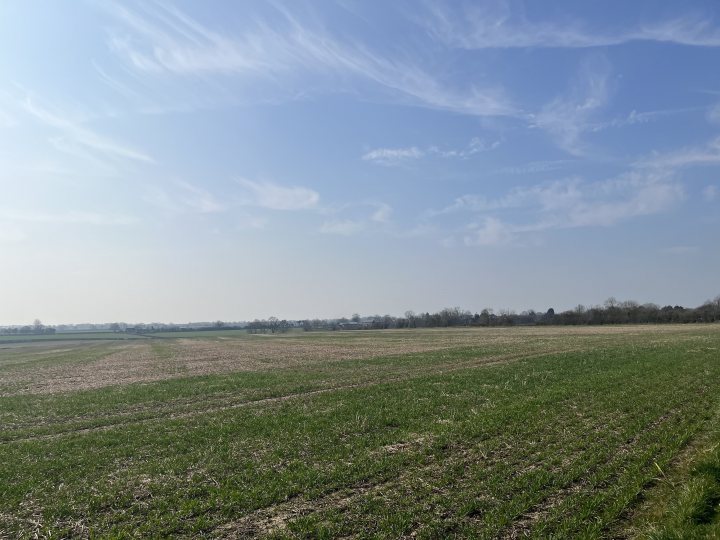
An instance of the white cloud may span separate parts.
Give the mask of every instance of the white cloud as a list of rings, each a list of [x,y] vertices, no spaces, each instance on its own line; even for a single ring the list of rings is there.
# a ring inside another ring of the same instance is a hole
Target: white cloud
[[[557,170],[575,162],[575,160],[541,160],[529,162],[523,165],[502,167],[496,170],[497,173],[517,175],[537,174],[538,173]]]
[[[321,209],[321,213],[332,216],[321,225],[320,232],[328,234],[351,235],[366,231],[370,232],[387,231],[391,225],[392,207],[385,203],[370,201],[359,202],[329,207]]]
[[[473,224],[470,225],[471,232],[464,236],[464,244],[470,246],[490,246],[510,243],[515,238],[509,227],[498,219],[493,217],[486,217],[481,225]]]
[[[713,185],[709,185],[704,188],[702,192],[703,198],[706,202],[712,202],[716,200],[720,194],[720,190],[717,186]]]
[[[427,154],[436,155],[445,158],[458,158],[463,159],[477,154],[495,149],[500,146],[501,142],[500,140],[489,142],[478,137],[474,137],[470,141],[464,148],[454,149],[443,149],[436,146],[429,147],[426,151]]]
[[[382,165],[396,165],[405,161],[418,159],[424,156],[425,152],[415,147],[411,147],[407,148],[380,148],[372,150],[363,155],[362,160],[369,161]]]
[[[392,212],[392,208],[388,204],[382,203],[378,203],[376,207],[370,218],[373,221],[379,223],[387,223],[390,219]]]
[[[319,200],[319,193],[308,188],[295,186],[287,187],[268,182],[257,182],[245,179],[237,179],[238,184],[244,188],[247,196],[241,200],[241,204],[256,206],[269,209],[278,210],[297,210],[310,209],[316,207]]]
[[[237,228],[241,230],[246,230],[248,229],[257,230],[265,228],[268,222],[267,218],[250,215],[244,214],[246,215],[233,216],[234,221]]]
[[[707,112],[707,117],[708,121],[714,124],[720,124],[720,103],[713,105]]]
[[[587,23],[565,17],[561,23],[545,21],[532,21],[527,19],[521,10],[513,9],[508,1],[468,3],[462,9],[449,9],[443,4],[434,4],[415,18],[434,38],[451,47],[468,49],[519,48],[581,48],[615,46],[634,41],[652,41],[694,46],[715,47],[720,46],[720,31],[706,18],[699,15],[682,17],[632,25],[603,32],[591,29]]]
[[[80,146],[96,154],[100,154],[107,157],[127,159],[151,163],[155,161],[149,156],[140,151],[121,144],[109,138],[100,135],[78,122],[71,119],[59,113],[51,111],[38,105],[28,97],[20,104],[24,110],[45,125],[55,129],[63,135],[59,137],[51,138],[51,142],[60,149],[69,149],[68,143]]]
[[[340,89],[356,91],[358,85],[343,83],[342,79],[351,76],[376,85],[392,97],[415,105],[479,116],[519,114],[500,88],[474,86],[459,88],[447,84],[406,57],[386,57],[356,43],[344,42],[319,27],[315,28],[301,21],[286,8],[274,5],[278,12],[270,22],[247,16],[246,21],[248,27],[238,30],[231,36],[210,29],[176,8],[162,5],[144,6],[142,15],[120,4],[106,5],[109,13],[125,26],[126,33],[113,32],[109,41],[110,48],[132,68],[138,71],[183,76],[203,76],[213,74],[257,79],[287,87],[287,78],[303,73],[328,75],[334,84],[345,85]]]
[[[436,238],[443,232],[436,225],[425,222],[416,225],[408,229],[403,229],[396,231],[395,236],[399,238]]]
[[[681,108],[638,112],[634,109],[624,117],[616,118],[608,121],[596,122],[590,125],[590,131],[594,132],[598,132],[609,128],[613,128],[643,124],[651,122],[664,117],[700,111],[704,109],[703,107],[683,107]]]
[[[133,89],[108,73],[94,61],[92,61],[92,65],[97,74],[99,79],[107,86],[117,93],[130,100],[135,100],[142,99],[143,97],[142,93]]]
[[[710,141],[704,145],[684,148],[677,151],[660,153],[656,152],[652,155],[636,162],[635,166],[643,168],[673,169],[687,166],[698,165],[706,165],[720,163],[720,136]]]
[[[215,196],[206,190],[182,180],[175,180],[164,186],[154,185],[145,187],[145,201],[172,214],[197,213],[216,213],[224,211],[226,207],[217,200]]]
[[[177,185],[185,192],[180,195],[180,199],[184,205],[201,213],[215,213],[223,211],[225,208],[211,193],[199,187],[183,181],[178,181]]]
[[[319,231],[325,234],[332,234],[348,236],[358,233],[366,229],[365,223],[361,221],[349,220],[339,220],[324,222]]]
[[[486,141],[477,137],[472,139],[468,145],[468,148],[465,152],[466,155],[472,155],[478,153],[483,152],[494,149],[500,146],[501,141],[497,140],[489,143]]]
[[[416,146],[404,148],[380,148],[372,150],[362,156],[363,160],[370,161],[377,164],[389,166],[396,165],[409,161],[431,156],[437,156],[443,158],[452,158],[465,159],[477,154],[496,149],[503,142],[499,140],[487,141],[478,137],[473,137],[465,147],[453,149],[454,148],[441,148],[437,146],[430,146],[422,150]]]
[[[666,210],[684,198],[684,191],[681,185],[673,182],[649,180],[641,177],[630,176],[616,181],[614,187],[607,184],[601,184],[595,187],[601,190],[608,189],[614,195],[623,195],[623,197],[607,201],[601,200],[590,200],[581,202],[573,207],[568,214],[568,226],[576,227],[591,226],[610,226],[634,217],[656,214]]]
[[[459,197],[450,205],[440,210],[428,213],[429,217],[437,219],[449,214],[464,213],[484,215],[481,225],[471,224],[472,232],[465,237],[466,245],[487,245],[512,242],[522,234],[533,233],[555,229],[590,227],[609,227],[634,218],[666,212],[685,197],[683,186],[668,176],[631,171],[613,179],[597,182],[586,182],[579,179],[571,179],[515,188],[502,197],[492,199],[478,194],[470,194]],[[528,221],[518,222],[518,215],[522,215]],[[502,220],[496,216],[503,213],[509,218]]]
[[[541,110],[533,119],[532,126],[538,127],[547,131],[559,147],[571,154],[581,156],[586,154],[587,149],[581,138],[584,132],[594,129],[590,121],[592,115],[606,104],[608,97],[608,80],[610,72],[609,62],[603,56],[595,56],[585,61],[569,94],[557,98],[546,105]]]
[[[431,215],[440,215],[453,213],[459,211],[484,212],[537,206],[546,211],[564,207],[570,207],[583,197],[580,191],[581,182],[575,178],[569,180],[557,181],[526,187],[520,187],[514,188],[501,198],[489,199],[483,195],[469,194],[458,197],[452,204],[440,210],[431,212]]]
[[[148,2],[144,8],[145,16],[120,4],[104,4],[108,11],[136,34],[112,34],[109,43],[114,51],[127,59],[138,70],[159,72],[164,71],[180,74],[194,74],[206,72],[228,73],[279,68],[281,63],[274,65],[262,60],[263,52],[277,54],[282,51],[286,56],[291,51],[279,50],[283,41],[277,41],[275,48],[260,35],[248,34],[240,38],[227,38],[210,30],[170,5],[152,4]],[[263,51],[264,44],[270,46]]]

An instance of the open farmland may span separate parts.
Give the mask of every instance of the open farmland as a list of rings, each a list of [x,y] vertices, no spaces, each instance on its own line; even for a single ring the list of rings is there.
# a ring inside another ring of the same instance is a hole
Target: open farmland
[[[714,325],[423,330],[296,333],[274,336],[227,332],[127,340],[50,341],[0,344],[0,537],[194,537],[229,538],[402,537],[437,538],[604,537],[701,538],[720,534],[717,506],[720,496],[720,326]]]

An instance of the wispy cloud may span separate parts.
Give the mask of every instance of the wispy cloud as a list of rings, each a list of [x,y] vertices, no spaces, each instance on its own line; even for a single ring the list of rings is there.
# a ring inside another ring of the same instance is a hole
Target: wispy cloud
[[[714,124],[720,124],[720,103],[719,103],[712,106],[707,112],[707,120]]]
[[[703,199],[707,202],[712,202],[716,200],[720,195],[720,189],[715,185],[708,185],[703,189],[702,193]]]
[[[338,234],[347,236],[367,231],[377,231],[386,230],[391,223],[393,209],[389,204],[378,202],[366,201],[364,202],[352,203],[323,209],[323,213],[333,216],[322,224],[320,232],[327,234]]]
[[[233,218],[236,227],[241,230],[257,230],[265,228],[268,222],[268,220],[264,217],[255,216],[247,214],[241,215],[234,215]]]
[[[241,204],[260,207],[275,210],[299,210],[315,208],[320,198],[317,192],[306,187],[292,186],[288,187],[269,182],[258,182],[245,179],[238,179],[237,183],[244,189],[245,194],[241,200]]]
[[[464,148],[452,149],[444,149],[437,146],[432,146],[428,148],[426,152],[431,155],[436,155],[445,158],[458,158],[463,159],[481,153],[496,149],[502,144],[502,140],[487,141],[478,137],[474,137],[470,141]]]
[[[661,153],[657,152],[636,162],[634,166],[643,168],[673,169],[687,166],[698,165],[708,165],[720,163],[720,136],[703,145],[683,148],[677,151]]]
[[[440,215],[454,213],[459,211],[486,212],[536,206],[545,211],[549,211],[559,208],[571,207],[583,198],[583,183],[577,178],[534,185],[527,187],[516,187],[509,191],[505,196],[494,199],[475,194],[469,194],[456,198],[452,204],[438,211],[434,211],[432,215]]]
[[[131,100],[143,99],[142,93],[136,90],[111,75],[93,60],[92,65],[100,81],[108,87],[125,98]]]
[[[390,98],[421,106],[480,116],[493,115],[515,115],[519,112],[499,87],[473,85],[464,87],[451,85],[422,68],[421,64],[407,55],[388,57],[348,39],[340,39],[317,25],[302,21],[287,8],[275,5],[277,11],[271,23],[250,15],[246,19],[247,25],[230,36],[209,28],[176,8],[158,4],[143,4],[142,10],[131,10],[127,5],[107,4],[107,11],[125,26],[125,32],[112,31],[109,41],[110,48],[132,68],[142,72],[202,77],[214,74],[260,80],[287,88],[289,77],[307,74],[330,76],[335,85],[342,85],[342,79],[351,76],[373,84],[387,93]],[[358,85],[353,83],[341,89],[354,91]],[[307,83],[297,87],[307,88]]]
[[[260,72],[269,70],[274,71],[283,69],[283,60],[291,51],[283,49],[284,40],[276,41],[275,46],[263,39],[267,35],[281,35],[267,28],[268,34],[249,33],[241,37],[229,38],[212,31],[174,7],[158,3],[147,3],[141,7],[143,12],[131,10],[127,5],[106,3],[104,7],[135,34],[112,33],[109,42],[111,49],[127,59],[133,67],[143,71],[160,72],[164,71],[178,74]],[[263,61],[263,52],[273,58],[274,62]],[[266,44],[271,47],[263,49]]]
[[[573,155],[582,156],[587,153],[587,147],[581,138],[584,133],[593,129],[591,121],[592,116],[608,102],[608,80],[610,73],[610,64],[604,56],[593,56],[584,62],[570,92],[566,95],[558,97],[543,107],[533,120],[531,125],[547,131],[560,148]]]
[[[199,213],[216,213],[224,211],[226,207],[215,196],[205,189],[182,180],[174,180],[165,185],[153,185],[145,186],[144,200],[154,206],[172,214]]]
[[[366,229],[366,223],[354,220],[331,220],[323,223],[319,231],[324,234],[331,234],[347,236],[353,235],[363,231]]]
[[[380,148],[374,149],[366,153],[362,157],[363,160],[372,162],[376,164],[388,166],[398,165],[406,162],[416,160],[425,157],[432,157],[465,159],[480,153],[492,150],[500,146],[501,140],[487,141],[478,137],[473,137],[465,147],[459,148],[444,148],[434,145],[422,149],[415,146],[403,148]]]
[[[684,198],[684,189],[680,183],[667,180],[661,177],[646,177],[633,172],[618,179],[593,186],[592,190],[599,195],[615,195],[616,198],[604,199],[600,198],[583,201],[569,211],[567,225],[575,227],[594,226],[610,226],[632,218],[660,213],[667,210]]]
[[[155,162],[150,156],[138,150],[124,145],[97,133],[81,123],[72,119],[68,116],[39,105],[28,96],[20,104],[23,109],[42,124],[57,131],[61,135],[50,139],[53,144],[60,149],[68,149],[69,145],[78,145],[96,155],[101,155],[105,157],[127,159],[150,163]]]
[[[548,230],[587,227],[609,227],[634,218],[656,214],[667,211],[684,198],[684,190],[681,184],[667,175],[649,174],[632,171],[612,179],[598,182],[586,182],[579,179],[571,179],[514,188],[500,198],[488,198],[481,195],[469,194],[458,198],[450,205],[440,210],[429,212],[428,217],[436,219],[449,214],[469,213],[481,216],[482,222],[471,222],[470,233],[464,233],[464,240],[467,245],[486,245],[508,243],[523,234],[540,232]],[[518,216],[522,216],[525,221],[518,221]]]
[[[362,157],[363,160],[382,165],[396,165],[405,161],[418,159],[424,156],[425,152],[416,147],[409,147],[407,148],[380,148],[374,149],[366,153]]]
[[[582,48],[615,46],[634,41],[650,41],[671,43],[689,46],[720,47],[720,30],[707,18],[700,14],[646,22],[628,23],[625,28],[617,28],[607,31],[591,28],[591,21],[574,20],[565,16],[563,22],[536,20],[529,20],[521,9],[514,9],[510,3],[506,1],[467,3],[457,10],[440,3],[429,4],[428,9],[415,16],[416,20],[436,39],[449,46],[466,49],[529,48]]]
[[[481,224],[473,223],[468,226],[469,231],[463,238],[465,245],[472,246],[488,246],[506,244],[511,242],[514,238],[514,234],[509,226],[494,217],[486,217]]]
[[[216,197],[204,189],[184,181],[178,181],[177,184],[184,192],[180,196],[181,201],[188,207],[203,213],[216,213],[224,210],[225,206],[218,201]]]
[[[554,171],[576,162],[576,160],[541,160],[539,161],[532,161],[522,165],[508,166],[497,169],[493,172],[504,174],[519,175],[535,174],[550,171]]]
[[[706,109],[703,107],[683,107],[679,108],[639,112],[634,110],[623,117],[614,118],[607,121],[594,122],[589,127],[589,131],[598,132],[606,129],[645,124],[664,118],[689,113],[698,112]]]
[[[370,217],[371,220],[377,223],[385,223],[389,222],[392,212],[392,208],[390,205],[383,203],[378,203]]]

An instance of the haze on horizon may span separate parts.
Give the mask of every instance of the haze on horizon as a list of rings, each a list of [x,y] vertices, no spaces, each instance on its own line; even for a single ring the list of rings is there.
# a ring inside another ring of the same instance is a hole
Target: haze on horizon
[[[445,307],[556,310],[615,298],[695,307],[720,292],[720,7],[716,2],[437,2],[323,1],[213,2],[95,1],[52,3],[31,0],[0,3],[0,324],[43,323],[238,320],[275,316],[288,319],[437,310]]]

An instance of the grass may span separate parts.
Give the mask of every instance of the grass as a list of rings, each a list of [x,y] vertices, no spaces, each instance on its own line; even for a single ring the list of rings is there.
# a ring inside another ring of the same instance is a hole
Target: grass
[[[666,471],[659,468],[655,488],[649,491],[643,501],[626,521],[632,524],[634,535],[640,538],[656,540],[715,538],[720,537],[720,432],[716,423],[720,417],[712,418],[711,429],[701,434],[678,457],[671,468]]]
[[[79,390],[41,393],[15,389],[2,369],[38,371],[35,356],[65,375],[74,354],[81,366],[101,365],[103,357],[131,344],[78,345],[37,355],[38,343],[0,353],[0,506],[0,537],[259,537],[282,538],[388,537],[565,538],[616,536],[679,538],[687,531],[700,537],[716,531],[720,450],[716,419],[720,416],[720,327],[712,326],[590,329],[539,329],[378,332],[213,340],[242,359],[247,347],[260,356],[267,347],[288,359],[302,349],[298,362],[281,361],[251,370],[167,377]],[[152,342],[157,363],[174,361],[189,340]],[[374,356],[366,341],[387,353]],[[407,351],[422,342],[426,349]]]

